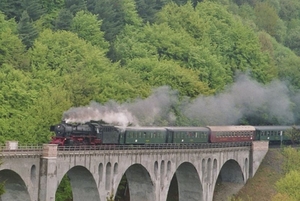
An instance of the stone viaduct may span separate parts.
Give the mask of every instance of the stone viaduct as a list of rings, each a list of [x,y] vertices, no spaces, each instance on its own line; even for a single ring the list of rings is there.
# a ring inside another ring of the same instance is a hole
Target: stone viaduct
[[[225,201],[227,196],[238,191],[246,182],[249,178],[253,177],[260,164],[268,150],[268,142],[254,142],[248,145],[200,148],[189,147],[178,149],[171,147],[166,147],[162,149],[154,148],[139,149],[126,147],[108,150],[59,150],[56,145],[47,145],[37,148],[26,148],[3,149],[0,154],[2,164],[0,168],[0,182],[5,181],[6,192],[1,196],[0,201],[55,201],[56,191],[63,177],[67,174],[70,179],[74,201],[106,201],[107,197],[117,192],[122,177],[126,175],[131,201],[160,201],[175,200],[171,197],[176,196],[178,201],[204,201],[223,200],[217,197],[222,196]],[[231,189],[229,194],[223,192],[218,196],[218,188]]]

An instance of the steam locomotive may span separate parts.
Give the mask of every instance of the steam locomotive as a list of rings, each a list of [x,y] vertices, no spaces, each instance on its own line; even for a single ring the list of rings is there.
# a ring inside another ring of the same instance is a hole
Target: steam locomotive
[[[125,128],[109,125],[96,121],[92,121],[81,124],[82,123],[67,123],[63,121],[59,124],[50,126],[50,130],[56,134],[52,138],[50,144],[57,144],[60,146],[70,146],[93,145],[141,145],[145,144],[182,143],[210,143],[233,142],[250,142],[254,140],[267,140],[271,142],[275,142],[290,141],[289,137],[284,133],[293,127],[291,126],[252,126],[248,125],[238,126],[218,126],[196,127],[125,127]]]

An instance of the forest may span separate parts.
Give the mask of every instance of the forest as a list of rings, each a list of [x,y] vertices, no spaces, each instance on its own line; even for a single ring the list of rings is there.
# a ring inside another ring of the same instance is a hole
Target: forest
[[[299,97],[300,79],[300,2],[295,0],[114,0],[1,0],[0,4],[0,104],[0,143],[4,144],[6,140],[17,140],[21,144],[36,144],[47,143],[52,135],[49,130],[49,126],[60,122],[63,115],[77,108],[92,108],[100,112],[129,112],[140,125],[207,125],[240,124],[266,125],[279,124],[298,124],[300,117]]]
[[[111,124],[104,114],[117,115],[125,115],[127,124],[152,125],[213,125],[236,124],[269,125],[299,124],[300,116],[300,70],[300,0],[295,0],[0,0],[0,143],[4,144],[7,140],[19,141],[20,145],[31,144],[35,145],[49,142],[51,135],[49,126],[58,123],[66,116],[70,117],[74,114],[84,117],[87,111],[100,113],[96,120],[105,120]],[[289,194],[288,190],[279,193],[275,199],[295,200],[299,197]],[[67,200],[70,195],[65,193],[57,193],[57,200]],[[291,180],[287,178],[278,183],[279,189]],[[292,172],[286,177],[298,178],[297,172]]]

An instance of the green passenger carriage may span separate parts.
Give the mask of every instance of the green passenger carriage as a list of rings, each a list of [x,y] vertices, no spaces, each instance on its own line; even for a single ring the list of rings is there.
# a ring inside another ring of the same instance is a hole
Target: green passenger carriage
[[[286,131],[293,128],[290,126],[255,126],[256,132],[256,136],[255,140],[265,141],[276,142],[284,141],[286,142],[290,141],[290,138],[286,135]]]
[[[166,133],[166,129],[162,127],[127,127],[122,131],[120,135],[120,144],[156,144],[165,143],[167,137]]]
[[[168,127],[167,130],[167,143],[208,143],[209,141],[209,129],[204,127]]]

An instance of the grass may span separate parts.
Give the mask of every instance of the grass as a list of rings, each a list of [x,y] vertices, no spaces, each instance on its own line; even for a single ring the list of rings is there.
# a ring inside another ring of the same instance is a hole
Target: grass
[[[270,201],[272,197],[276,194],[275,185],[276,181],[278,181],[283,175],[282,167],[283,163],[283,156],[280,149],[270,149],[266,155],[254,177],[248,180],[246,184],[232,200],[237,201]]]

